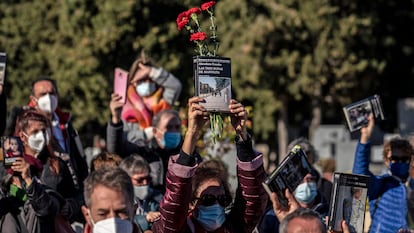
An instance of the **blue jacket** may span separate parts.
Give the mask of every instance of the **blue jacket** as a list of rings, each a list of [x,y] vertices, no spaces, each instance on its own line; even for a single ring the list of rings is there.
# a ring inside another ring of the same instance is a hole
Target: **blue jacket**
[[[369,208],[371,216],[371,224],[369,233],[394,233],[403,228],[407,228],[407,192],[404,183],[394,177],[387,174],[376,176],[371,172],[370,173],[369,168],[371,149],[371,143],[364,144],[358,143],[356,150],[353,168],[353,173],[358,174],[370,175],[370,181],[368,190]]]

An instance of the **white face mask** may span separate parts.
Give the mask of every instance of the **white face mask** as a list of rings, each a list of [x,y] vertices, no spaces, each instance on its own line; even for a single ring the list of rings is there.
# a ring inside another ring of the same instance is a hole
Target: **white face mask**
[[[114,218],[110,218],[99,221],[95,223],[92,218],[90,218],[93,226],[93,233],[132,233],[133,231],[133,226],[130,220],[126,219]]]
[[[34,151],[38,153],[47,145],[49,144],[49,133],[46,131],[40,131],[36,133],[29,136],[27,134],[23,133],[28,139],[28,142],[27,142],[30,148]]]
[[[57,97],[54,95],[47,94],[43,96],[42,96],[38,99],[37,100],[37,104],[40,110],[41,110],[46,113],[52,113],[56,110],[58,103]]]

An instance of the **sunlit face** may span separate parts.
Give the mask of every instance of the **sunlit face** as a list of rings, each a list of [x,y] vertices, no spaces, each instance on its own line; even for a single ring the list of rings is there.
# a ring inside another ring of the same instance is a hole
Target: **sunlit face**
[[[36,99],[38,99],[43,96],[48,94],[57,96],[57,93],[51,82],[46,80],[42,80],[35,83],[33,87],[33,94]]]
[[[133,214],[133,208],[134,204],[127,201],[126,195],[122,192],[118,192],[111,189],[102,185],[97,185],[91,194],[89,212],[87,206],[82,206],[82,212],[86,221],[87,221],[89,226],[93,227],[91,219],[92,218],[95,224],[100,221],[106,219],[110,218],[131,219]]]
[[[321,229],[321,222],[318,218],[307,219],[296,217],[289,221],[288,225],[287,226],[287,233],[323,233]]]
[[[190,205],[190,209],[194,209],[195,208],[199,205],[203,205],[203,203],[199,200],[202,196],[207,195],[212,195],[216,197],[223,196],[227,195],[223,186],[218,180],[214,179],[210,179],[205,181],[198,187],[198,188],[195,194],[195,200]]]
[[[46,126],[43,122],[39,121],[29,120],[29,122],[28,126],[25,130],[25,132],[19,132],[19,136],[21,140],[24,145],[25,152],[28,154],[32,154],[34,153],[28,150],[31,150],[29,145],[28,144],[28,137],[41,131],[45,131],[46,130]]]
[[[136,173],[132,176],[131,177],[132,184],[135,186],[139,186],[148,185],[150,182],[151,178],[148,172],[139,172],[141,173]]]
[[[173,114],[168,113],[163,115],[162,115],[158,124],[156,127],[157,129],[154,135],[158,143],[162,148],[161,143],[165,132],[181,132],[181,123],[180,119]]]

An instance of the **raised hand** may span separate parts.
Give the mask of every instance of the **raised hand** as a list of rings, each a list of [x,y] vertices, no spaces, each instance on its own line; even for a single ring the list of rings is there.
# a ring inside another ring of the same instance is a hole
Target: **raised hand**
[[[110,104],[109,105],[111,113],[111,120],[113,124],[115,124],[119,123],[120,119],[120,116],[123,105],[124,105],[122,101],[121,102],[122,97],[116,93],[112,93],[111,96]]]
[[[236,100],[232,99],[230,102],[229,107],[230,111],[231,123],[235,130],[237,135],[240,135],[244,141],[247,137],[246,125],[247,119],[247,111],[246,111],[244,106]]]
[[[272,203],[273,209],[276,215],[280,222],[289,214],[293,212],[297,209],[301,207],[295,198],[290,192],[287,188],[285,191],[285,195],[288,201],[288,203],[287,207],[285,207],[279,203],[276,193],[271,193],[270,198],[270,199]]]
[[[209,112],[199,103],[204,102],[204,99],[200,97],[191,97],[188,102],[188,127],[185,136],[183,144],[182,149],[185,153],[190,154],[194,151],[196,142],[198,138],[202,128],[209,120]]]
[[[372,114],[370,114],[368,118],[368,125],[361,128],[360,133],[361,131],[361,136],[360,141],[362,144],[366,144],[370,140],[373,130],[375,123],[374,118]]]

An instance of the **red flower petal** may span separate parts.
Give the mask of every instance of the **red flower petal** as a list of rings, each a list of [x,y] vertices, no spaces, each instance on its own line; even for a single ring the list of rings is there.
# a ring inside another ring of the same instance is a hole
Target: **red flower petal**
[[[191,9],[187,10],[187,16],[191,16],[191,14],[199,14],[201,13],[201,9],[197,7],[193,8],[189,8]]]
[[[189,14],[188,16],[187,11],[180,13],[178,16],[176,20],[178,26],[183,20],[184,22],[186,19],[188,23],[188,18]]]
[[[178,23],[177,22],[177,26],[178,30],[181,30],[186,24],[187,26],[188,21],[189,22],[188,18],[186,19],[184,19]]]
[[[206,10],[215,5],[217,3],[214,1],[210,1],[205,3],[204,2],[201,6],[201,9],[204,10]]]
[[[190,41],[204,41],[207,37],[207,36],[205,32],[198,32],[191,34],[190,39]]]

